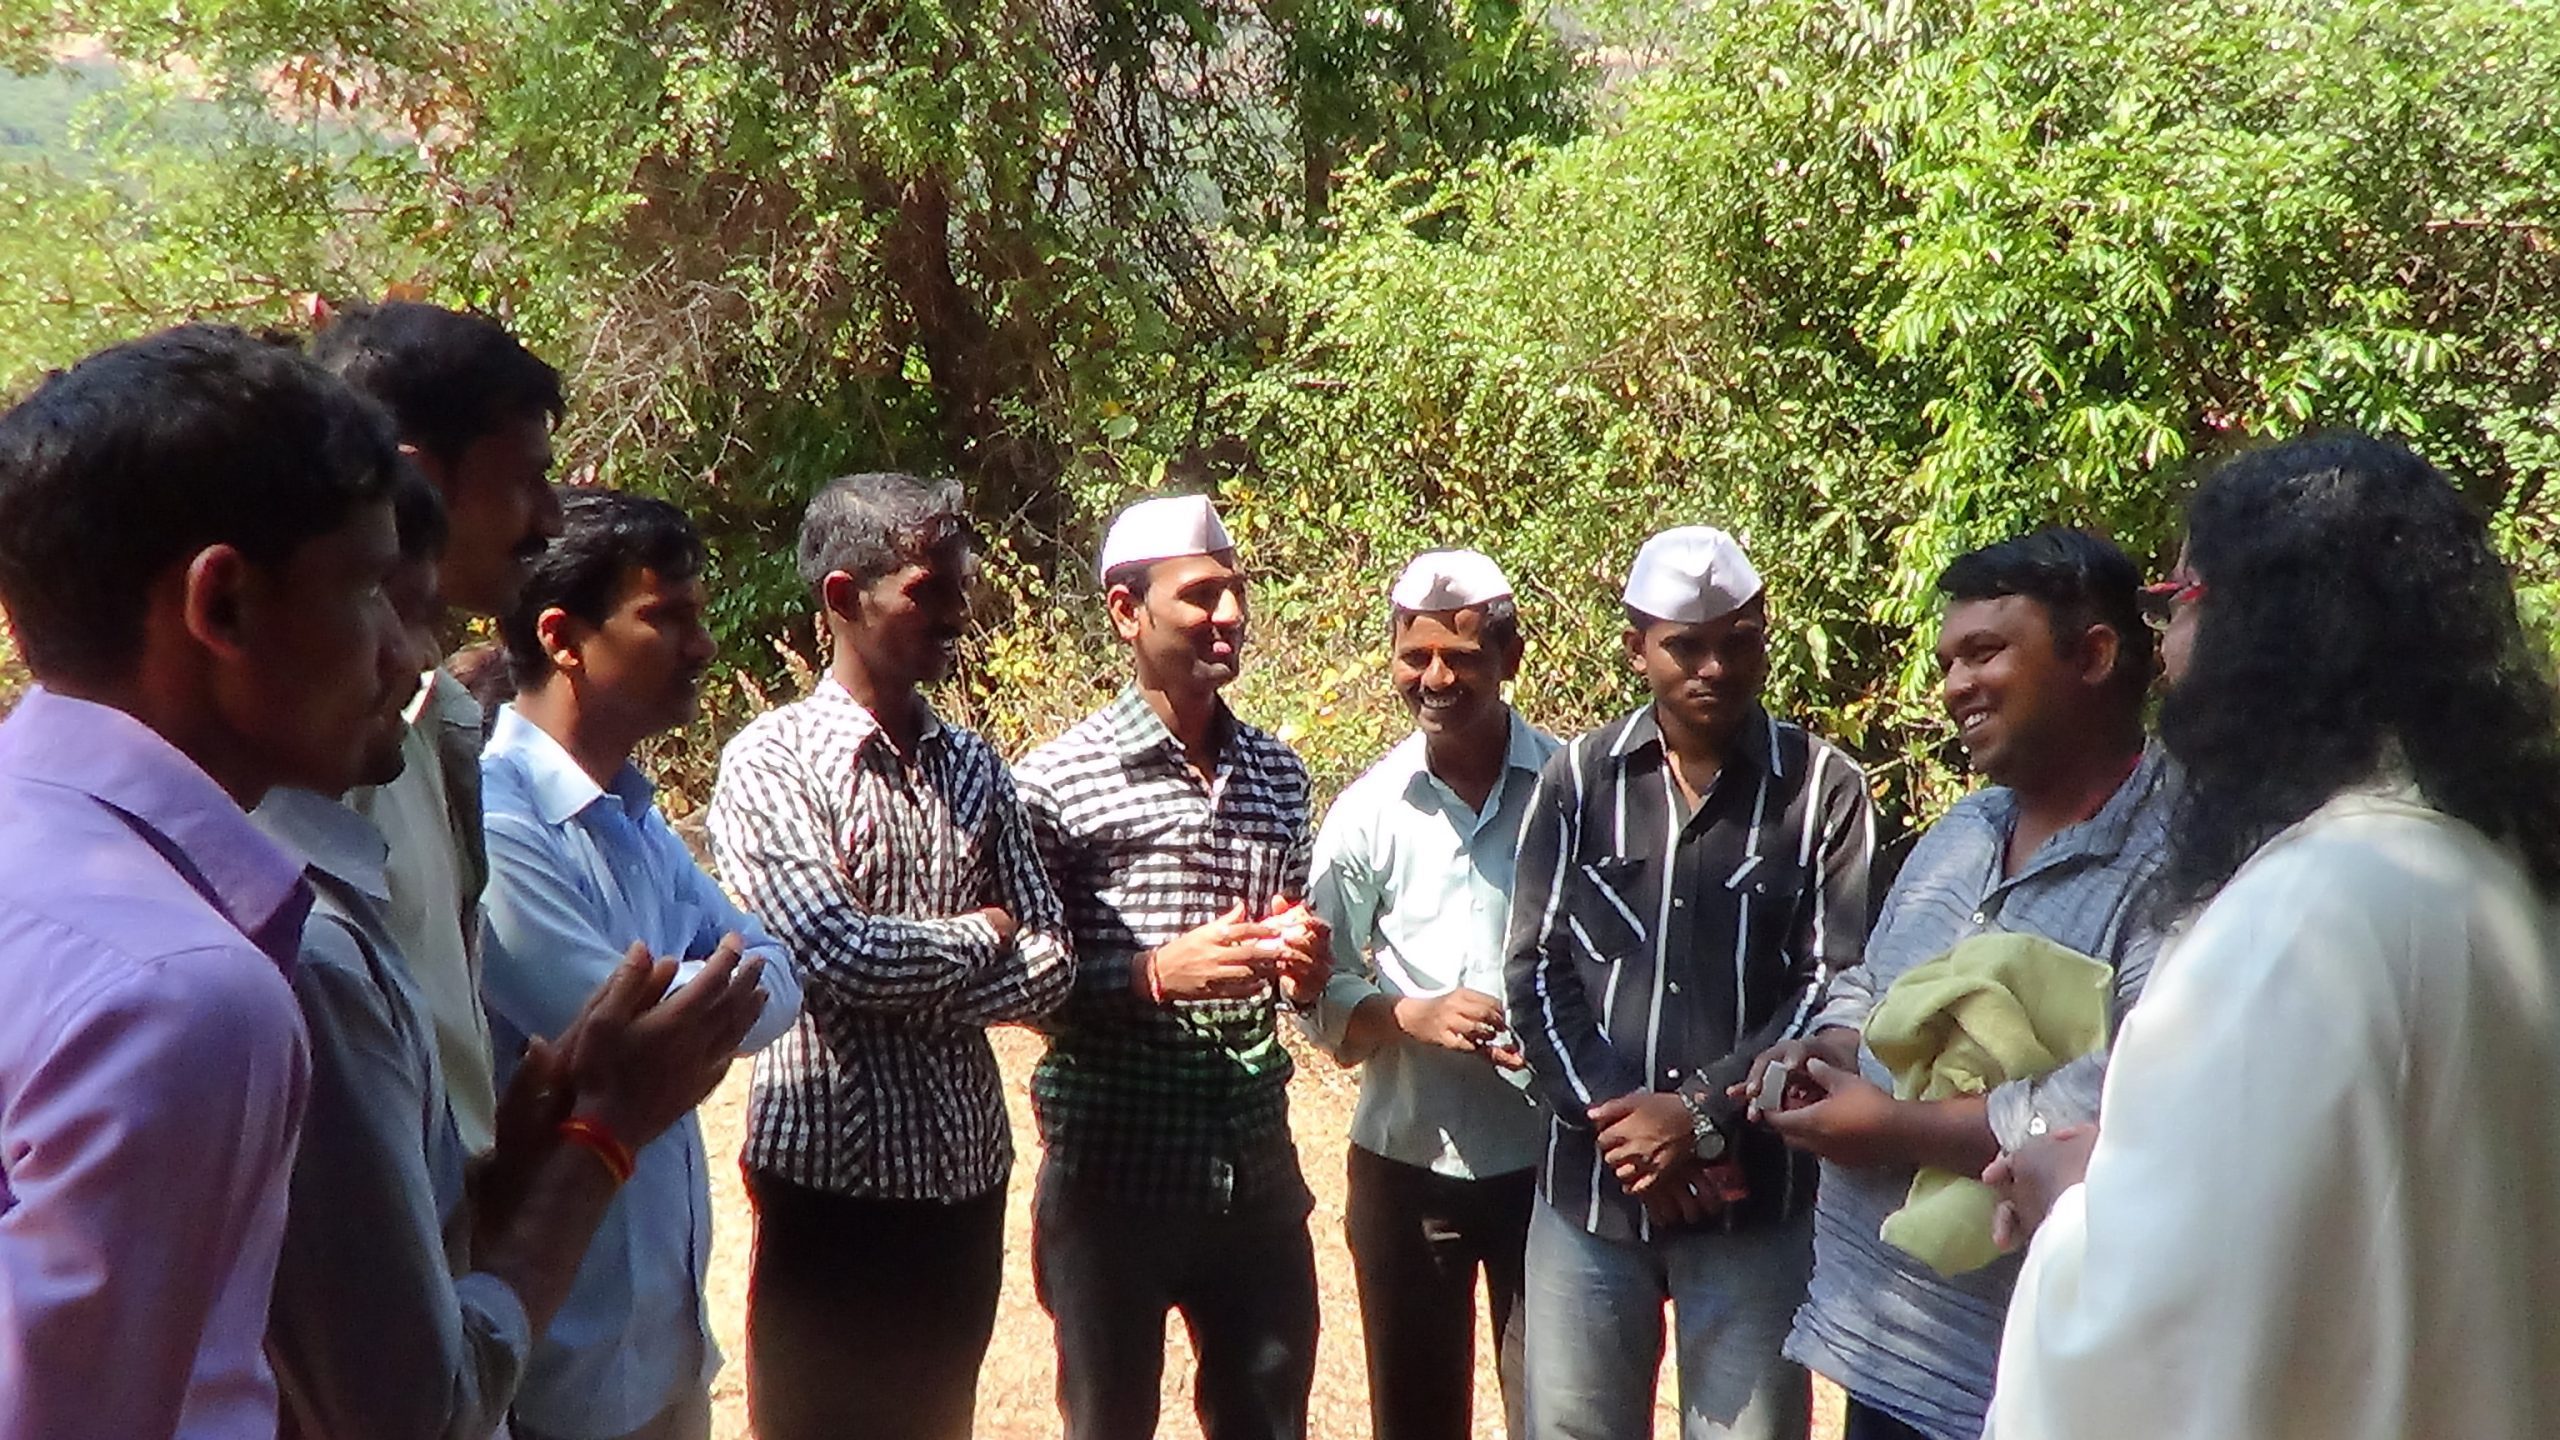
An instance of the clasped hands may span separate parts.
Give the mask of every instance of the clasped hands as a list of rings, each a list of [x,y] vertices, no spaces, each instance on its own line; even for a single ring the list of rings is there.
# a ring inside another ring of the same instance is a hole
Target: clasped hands
[[[559,1144],[560,1123],[575,1113],[594,1121],[636,1152],[694,1110],[720,1082],[765,1005],[762,958],[743,956],[743,938],[732,932],[684,985],[676,986],[677,960],[656,958],[638,942],[556,1037],[531,1039],[497,1106],[493,1148],[473,1183],[477,1225],[483,1233],[506,1224],[541,1158]]]
[[[1301,902],[1276,901],[1267,915],[1254,919],[1240,900],[1217,920],[1185,932],[1144,954],[1143,963],[1133,968],[1132,987],[1142,997],[1167,1001],[1245,998],[1261,994],[1275,983],[1285,1003],[1302,1010],[1316,1002],[1332,972],[1330,928]]]
[[[1708,1220],[1744,1198],[1747,1192],[1738,1160],[1730,1154],[1711,1163],[1697,1157],[1695,1120],[1689,1102],[1677,1093],[1639,1091],[1598,1103],[1587,1111],[1601,1159],[1628,1193],[1639,1201],[1656,1224],[1683,1225]]]

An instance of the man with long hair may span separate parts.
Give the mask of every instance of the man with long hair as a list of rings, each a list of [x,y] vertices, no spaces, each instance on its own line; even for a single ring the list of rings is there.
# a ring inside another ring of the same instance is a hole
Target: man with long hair
[[[2560,1124],[2546,1097],[2560,1073],[2560,992],[2552,985],[2552,900],[2560,891],[2560,701],[2520,625],[2510,581],[2480,518],[2440,473],[2401,446],[2337,433],[2240,456],[2215,473],[2192,501],[2184,572],[2168,587],[2183,672],[2162,713],[2162,738],[2187,775],[2162,882],[2170,903],[2195,911],[2118,1040],[2086,1180],[2062,1190],[2033,1245],[2007,1322],[1989,1434],[2013,1440],[2549,1435],[2560,1410]],[[2073,1154],[2068,1140],[2014,1157],[2017,1203],[2032,1219]]]

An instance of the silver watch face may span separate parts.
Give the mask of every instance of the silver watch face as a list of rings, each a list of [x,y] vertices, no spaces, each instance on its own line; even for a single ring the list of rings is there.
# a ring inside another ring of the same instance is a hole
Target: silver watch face
[[[1694,1124],[1694,1151],[1698,1159],[1710,1162],[1720,1159],[1728,1147],[1728,1140],[1723,1131],[1715,1126],[1702,1112],[1696,1116]]]

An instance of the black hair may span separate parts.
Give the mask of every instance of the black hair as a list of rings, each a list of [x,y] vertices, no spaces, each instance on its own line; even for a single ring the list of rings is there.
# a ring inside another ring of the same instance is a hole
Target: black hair
[[[697,529],[683,511],[665,500],[608,490],[560,488],[564,530],[532,563],[516,605],[498,621],[515,687],[527,690],[549,678],[554,666],[540,639],[536,622],[547,609],[558,608],[589,624],[603,624],[634,574],[651,569],[664,579],[679,582],[700,576],[708,563],[707,549]]]
[[[2344,789],[2404,763],[2430,804],[2513,848],[2545,894],[2560,890],[2560,698],[2520,624],[2512,582],[2482,519],[2441,473],[2400,444],[2336,431],[2272,446],[2229,460],[2198,489],[2188,508],[2188,561],[2204,590],[2186,670],[2162,707],[2162,737],[2188,776],[2164,867],[2164,900],[2175,907],[2209,899],[2260,846]]]
[[[1115,566],[1101,574],[1102,591],[1107,596],[1112,589],[1125,587],[1142,601],[1150,588],[1157,561],[1130,561]]]
[[[1515,653],[1521,649],[1523,641],[1515,598],[1509,595],[1501,595],[1470,608],[1480,611],[1480,636],[1490,647]],[[1420,612],[1390,605],[1390,641],[1405,622]]]
[[[124,679],[140,659],[149,588],[171,567],[212,545],[231,545],[258,567],[281,567],[304,543],[342,527],[359,507],[385,499],[402,464],[387,416],[297,351],[221,326],[186,325],[111,347],[49,377],[0,419],[0,596],[28,666],[38,677],[102,684]]]
[[[392,504],[400,554],[404,561],[433,561],[441,558],[449,538],[449,518],[441,493],[414,464],[403,462],[398,468],[392,486]]]
[[[865,472],[842,476],[829,482],[808,504],[796,541],[798,574],[814,594],[828,575],[841,570],[862,587],[952,546],[974,544],[960,485],[952,480],[929,481],[899,472]]]
[[[2068,653],[2094,623],[2116,632],[2119,652],[2111,676],[2128,702],[2138,706],[2148,691],[2154,674],[2154,638],[2140,611],[2140,572],[2130,557],[2109,538],[2071,527],[2049,527],[1967,552],[1950,563],[1938,578],[1936,590],[1950,601],[1978,601],[2017,596],[2035,600],[2044,606],[2058,652]]]
[[[443,460],[454,460],[477,441],[505,426],[539,415],[557,422],[566,411],[560,374],[489,317],[417,302],[390,301],[347,309],[317,334],[311,345],[312,358],[391,411],[403,441]]]
[[[1644,611],[1631,604],[1622,603],[1621,607],[1626,627],[1641,636],[1649,633],[1652,626],[1663,624],[1686,624]],[[1766,610],[1766,591],[1763,587],[1725,615],[1735,614],[1757,602]]]

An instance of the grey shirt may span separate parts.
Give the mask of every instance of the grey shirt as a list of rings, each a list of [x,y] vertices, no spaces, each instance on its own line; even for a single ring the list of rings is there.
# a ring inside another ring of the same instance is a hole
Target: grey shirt
[[[2161,938],[2152,911],[2153,879],[2161,864],[2177,787],[2174,769],[2155,745],[2095,817],[2050,837],[2012,877],[2001,873],[2018,806],[2014,792],[1995,786],[1966,797],[1923,836],[1888,894],[1859,968],[1836,975],[1813,1027],[1861,1025],[1876,999],[1904,973],[1974,935],[1996,931],[2035,934],[2113,965],[2117,1019],[2139,996]],[[2014,1255],[1962,1276],[1946,1278],[1879,1238],[1879,1227],[1905,1200],[1915,1171],[1907,1167],[1850,1168],[1824,1162],[1816,1204],[1815,1269],[1785,1353],[1843,1386],[1851,1395],[1939,1440],[1977,1440],[1983,1428],[2006,1308],[2019,1268]],[[2093,1086],[2085,1066],[2037,1084],[2004,1085],[1991,1099],[1994,1129],[2011,1141],[2033,1114],[2067,1124]],[[1871,1052],[1860,1050],[1866,1078],[1889,1089],[1892,1078]]]
[[[278,1377],[286,1436],[458,1440],[497,1433],[520,1380],[533,1338],[523,1306],[505,1281],[468,1268],[464,1149],[446,1096],[432,1027],[385,928],[387,846],[375,826],[335,801],[307,792],[278,790],[253,813],[260,828],[304,857],[318,899],[302,940],[293,984],[310,1036],[313,1085],[291,1181],[289,1213],[269,1320],[268,1349]]]

